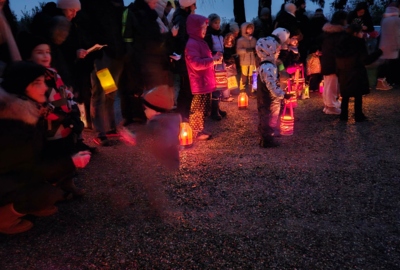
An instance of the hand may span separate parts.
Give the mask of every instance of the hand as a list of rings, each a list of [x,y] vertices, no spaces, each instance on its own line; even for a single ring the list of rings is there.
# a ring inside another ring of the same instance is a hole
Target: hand
[[[91,156],[91,155],[90,151],[81,151],[72,156],[72,160],[76,168],[82,168],[87,167],[85,166],[89,163]]]
[[[288,99],[287,100],[295,96],[293,95],[295,94],[284,94],[284,99]]]
[[[81,59],[85,58],[88,53],[85,49],[78,49],[76,53],[77,58],[80,59]]]
[[[171,28],[171,32],[173,37],[177,36],[177,35],[179,31],[179,25],[175,25]]]

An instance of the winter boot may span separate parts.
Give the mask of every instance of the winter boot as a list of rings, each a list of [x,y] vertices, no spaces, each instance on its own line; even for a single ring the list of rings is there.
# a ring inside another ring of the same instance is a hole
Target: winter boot
[[[211,118],[216,121],[220,121],[222,118],[219,112],[219,99],[212,99],[211,104]]]
[[[33,227],[33,223],[29,221],[21,219],[19,218],[25,216],[25,214],[23,214],[16,212],[13,206],[13,204],[7,204],[7,205],[0,207],[0,233],[9,234],[14,234],[21,233],[27,231]]]
[[[387,83],[386,78],[378,78],[377,81],[376,88],[375,86],[376,90],[390,90],[394,87],[392,87]]]
[[[279,145],[278,143],[274,142],[274,140],[272,138],[268,139],[263,138],[261,139],[259,144],[261,148],[269,148],[278,147]]]

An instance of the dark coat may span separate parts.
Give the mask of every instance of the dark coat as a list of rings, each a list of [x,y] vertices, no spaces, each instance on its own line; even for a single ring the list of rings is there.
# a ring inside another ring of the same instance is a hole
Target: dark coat
[[[19,190],[38,183],[54,182],[72,174],[76,171],[72,160],[69,156],[57,159],[47,159],[43,156],[45,144],[45,137],[43,120],[39,114],[39,110],[36,104],[30,100],[23,100],[7,93],[0,87],[0,205],[4,195],[10,198],[10,194]]]
[[[372,63],[379,58],[382,53],[381,49],[369,55],[368,54],[366,44],[364,39],[347,34],[343,34],[338,43],[335,51],[336,57],[336,73],[338,77],[340,88],[341,96],[348,96],[353,97],[370,93],[368,75],[365,66]]]
[[[335,25],[330,23],[326,23],[323,27],[323,33],[320,40],[321,44],[321,49],[322,53],[321,60],[321,75],[328,75],[335,74],[336,70],[335,53],[335,49],[338,43],[341,36],[344,32],[344,26],[340,25]]]
[[[287,29],[290,33],[290,37],[297,36],[301,34],[300,26],[295,16],[285,11],[283,11],[277,17],[274,24],[275,28],[281,27]]]
[[[177,54],[181,55],[181,59],[178,61],[176,61],[175,70],[175,72],[180,73],[187,73],[187,71],[184,52],[185,50],[186,44],[189,38],[189,36],[186,29],[186,23],[187,19],[190,14],[190,13],[186,11],[187,10],[181,8],[177,8],[173,15],[172,24],[175,26],[179,26],[178,34],[172,39],[173,52],[177,53]]]

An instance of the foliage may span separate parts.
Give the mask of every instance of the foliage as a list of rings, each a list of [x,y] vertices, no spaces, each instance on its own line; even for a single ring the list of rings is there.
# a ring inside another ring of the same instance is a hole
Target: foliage
[[[35,15],[42,10],[42,9],[46,3],[45,2],[41,2],[40,1],[39,6],[36,6],[29,11],[30,10],[26,11],[26,10],[21,11],[22,15],[20,20],[18,21],[20,29],[25,31],[29,30],[29,26],[30,26]]]

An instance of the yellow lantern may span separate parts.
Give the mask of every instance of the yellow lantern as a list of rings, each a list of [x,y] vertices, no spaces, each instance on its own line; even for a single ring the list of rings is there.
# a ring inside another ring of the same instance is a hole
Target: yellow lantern
[[[112,76],[108,68],[104,68],[96,72],[96,74],[98,78],[105,93],[106,94],[112,93],[118,89]]]
[[[301,99],[306,99],[310,98],[309,93],[309,85],[305,85],[304,90],[301,97],[303,98]]]
[[[280,118],[280,134],[283,136],[288,136],[293,135],[294,127],[294,116],[292,103],[290,101],[285,101],[285,104],[282,115]],[[289,109],[289,115],[286,114],[287,109]]]
[[[181,146],[188,147],[192,146],[193,142],[193,133],[189,123],[185,122],[183,122],[180,124],[180,128],[179,141]]]
[[[248,97],[246,93],[244,92],[243,92],[239,94],[238,99],[238,108],[241,109],[247,109],[248,105]]]

